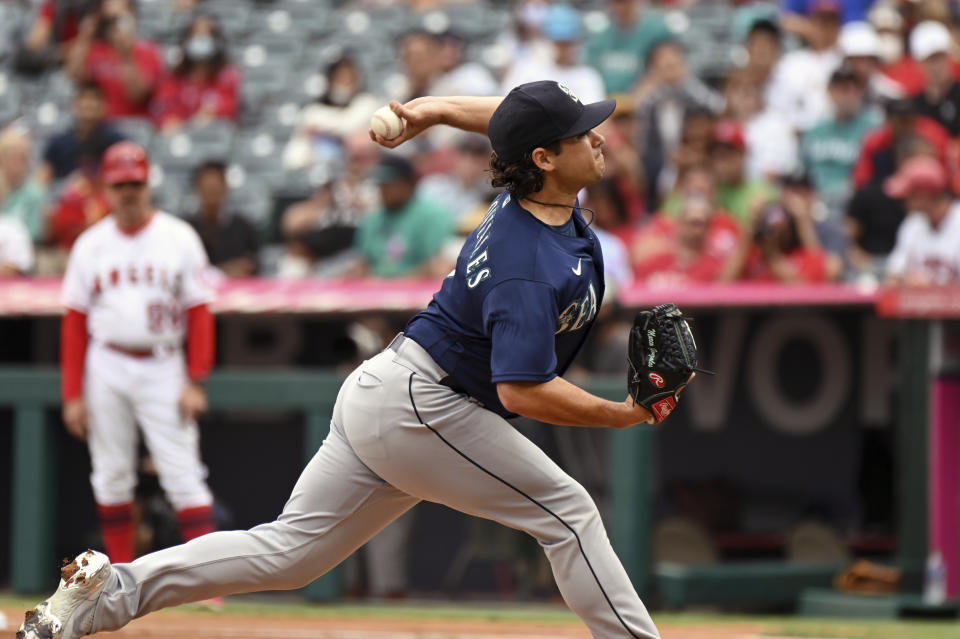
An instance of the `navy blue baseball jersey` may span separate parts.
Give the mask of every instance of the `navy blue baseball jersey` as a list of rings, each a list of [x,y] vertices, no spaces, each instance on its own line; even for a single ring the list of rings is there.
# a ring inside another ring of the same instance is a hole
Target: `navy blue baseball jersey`
[[[599,241],[576,208],[572,216],[574,234],[568,228],[547,225],[522,208],[507,191],[494,200],[480,224],[467,239],[459,255],[454,272],[446,278],[426,310],[410,319],[404,333],[425,348],[439,365],[452,376],[463,390],[501,416],[514,416],[500,403],[496,389],[497,382],[518,381],[545,382],[565,372],[578,352],[596,318],[604,293],[603,260]]]

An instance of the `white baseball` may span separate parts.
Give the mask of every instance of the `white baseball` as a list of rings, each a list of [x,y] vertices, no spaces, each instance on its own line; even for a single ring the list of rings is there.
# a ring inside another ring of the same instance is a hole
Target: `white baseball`
[[[403,129],[403,124],[401,119],[391,110],[389,106],[383,106],[375,111],[371,117],[370,124],[371,129],[377,134],[387,140],[393,139],[399,136]]]
[[[9,627],[7,619],[4,613],[0,611],[0,631],[8,631]]]

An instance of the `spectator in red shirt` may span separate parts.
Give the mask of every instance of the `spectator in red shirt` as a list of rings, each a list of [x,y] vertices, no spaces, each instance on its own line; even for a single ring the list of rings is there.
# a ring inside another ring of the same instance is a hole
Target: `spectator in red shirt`
[[[730,256],[737,247],[740,233],[737,221],[727,214],[718,210],[708,198],[700,196],[685,197],[680,213],[675,220],[659,216],[645,229],[633,249],[635,278],[650,285],[665,286],[686,282],[713,282],[719,279]]]
[[[53,207],[49,219],[48,240],[66,253],[80,234],[87,228],[109,214],[109,204],[107,200],[105,188],[100,175],[100,157],[91,153],[85,153],[80,160],[80,168],[71,175],[63,189],[59,199]]]
[[[793,283],[827,281],[829,273],[827,253],[820,247],[812,219],[795,214],[780,203],[770,203],[760,208],[756,214],[752,233],[745,234],[738,248],[724,270],[723,279],[740,279],[754,281]]]
[[[192,118],[202,121],[217,119],[237,120],[241,77],[239,69],[228,62],[225,39],[214,17],[204,14],[197,15],[182,34],[180,40],[181,61],[172,72],[162,79],[150,109],[163,131],[175,130]]]
[[[80,21],[89,13],[96,11],[100,0],[45,0],[41,5],[17,55],[17,70],[23,73],[39,73],[62,62],[66,48],[78,35]]]
[[[80,23],[79,31],[66,56],[66,71],[76,81],[92,80],[102,87],[107,100],[107,117],[148,116],[151,99],[164,72],[162,56],[154,44],[138,37],[136,20],[131,3],[127,0],[104,0],[98,12],[87,14]]]

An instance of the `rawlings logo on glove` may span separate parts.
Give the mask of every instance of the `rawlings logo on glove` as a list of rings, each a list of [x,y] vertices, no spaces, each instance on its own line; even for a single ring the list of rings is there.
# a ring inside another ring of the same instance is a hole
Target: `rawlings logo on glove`
[[[696,344],[688,322],[674,304],[663,304],[637,314],[629,336],[628,353],[628,391],[633,400],[648,410],[658,424],[669,416],[677,406],[678,394],[689,381],[694,371],[712,373],[697,368]]]

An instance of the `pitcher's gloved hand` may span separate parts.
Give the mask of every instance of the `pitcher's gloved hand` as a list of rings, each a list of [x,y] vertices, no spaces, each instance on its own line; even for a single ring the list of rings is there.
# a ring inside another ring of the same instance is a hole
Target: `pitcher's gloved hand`
[[[662,421],[676,408],[679,393],[691,379],[697,369],[697,347],[688,322],[674,304],[662,304],[650,310],[641,311],[637,314],[629,336],[628,351],[628,391],[633,400],[648,410],[657,424]]]

